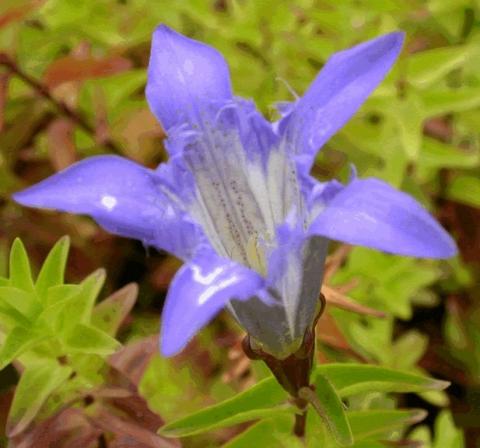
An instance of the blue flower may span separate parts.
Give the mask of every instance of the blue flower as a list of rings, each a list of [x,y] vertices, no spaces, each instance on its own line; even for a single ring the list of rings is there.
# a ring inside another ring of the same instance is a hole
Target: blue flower
[[[272,124],[257,111],[253,102],[233,97],[228,68],[223,58],[215,49],[181,35],[162,25],[154,32],[146,93],[149,105],[167,132],[166,146],[170,155],[169,162],[151,170],[117,156],[90,157],[13,196],[20,204],[90,215],[104,228],[115,234],[138,239],[151,246],[171,252],[185,262],[171,284],[164,309],[160,348],[165,355],[174,355],[225,306],[249,334],[256,346],[281,360],[298,349],[318,312],[323,269],[329,239],[378,249],[386,252],[418,257],[447,258],[457,253],[455,243],[422,206],[409,196],[374,178],[358,179],[355,174],[347,185],[334,181],[321,183],[309,175],[317,150],[341,128],[382,80],[396,59],[402,47],[403,33],[388,34],[333,55],[302,98],[282,110],[284,117]]]

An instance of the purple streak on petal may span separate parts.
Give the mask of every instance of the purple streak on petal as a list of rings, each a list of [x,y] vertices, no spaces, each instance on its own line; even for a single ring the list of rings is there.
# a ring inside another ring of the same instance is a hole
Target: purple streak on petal
[[[153,35],[146,92],[147,99],[151,109],[159,120],[166,131],[186,123],[191,124],[213,119],[220,105],[231,99],[232,95],[228,67],[221,54],[211,47],[182,35],[164,25],[160,25],[155,31]]]
[[[263,280],[258,274],[242,265],[218,256],[210,249],[205,249],[190,262],[184,265],[177,273],[170,287],[162,316],[161,341],[161,351],[166,356],[172,356],[181,351],[193,336],[203,327],[232,299],[243,301],[248,299],[259,289],[263,287]]]
[[[327,62],[303,97],[299,100],[291,113],[280,121],[279,129],[296,148],[301,159],[305,159],[305,163],[309,170],[318,149],[345,124],[382,80],[388,72],[398,56],[400,52],[404,38],[404,34],[400,32],[394,32],[366,42],[344,51],[334,54]]]
[[[457,251],[455,243],[449,235],[421,205],[410,196],[393,188],[382,181],[372,178],[361,180],[354,180],[333,196],[324,209],[313,222],[309,230],[310,234],[316,234],[351,244],[369,247],[391,253],[410,256],[434,258],[448,258],[454,256]]]
[[[103,227],[111,233],[140,240],[146,244],[170,251],[181,257],[190,252],[193,235],[198,235],[193,231],[192,224],[170,202],[160,191],[158,176],[154,172],[126,159],[116,156],[98,156],[83,160],[27,189],[13,195],[13,199],[24,206],[54,209],[67,212],[90,215]]]

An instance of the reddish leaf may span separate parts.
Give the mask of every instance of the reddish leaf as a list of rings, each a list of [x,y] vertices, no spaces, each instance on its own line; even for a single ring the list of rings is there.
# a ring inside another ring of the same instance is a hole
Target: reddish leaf
[[[80,409],[69,408],[60,411],[51,417],[15,438],[10,440],[12,448],[49,448],[53,446],[60,448],[92,448],[97,446],[97,440],[101,433],[99,429],[92,426]]]
[[[47,130],[48,147],[49,157],[53,166],[56,171],[59,171],[67,167],[76,161],[76,149],[73,138],[74,126],[70,120],[63,118],[58,118],[53,121]]]
[[[110,57],[101,59],[92,57],[79,58],[72,56],[65,56],[54,61],[47,70],[44,76],[44,81],[48,88],[53,88],[63,83],[71,81],[83,81],[94,78],[105,77],[120,73],[130,69],[132,64],[129,60],[122,57]]]
[[[104,431],[115,435],[115,440],[108,446],[118,448],[122,447],[133,446],[137,448],[170,448],[179,447],[178,443],[170,439],[165,439],[137,424],[115,415],[105,408],[100,407],[98,412],[92,420],[92,424]]]
[[[35,9],[39,8],[44,2],[44,0],[33,0],[23,5],[8,9],[7,11],[0,16],[0,29],[10,24],[11,23],[20,21]]]
[[[158,352],[158,335],[154,335],[134,343],[129,344],[109,358],[109,364],[128,378],[133,384],[138,385],[148,364],[153,356]]]

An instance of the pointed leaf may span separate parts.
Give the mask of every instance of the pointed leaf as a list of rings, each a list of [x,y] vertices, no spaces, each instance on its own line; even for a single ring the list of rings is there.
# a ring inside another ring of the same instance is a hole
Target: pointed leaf
[[[378,392],[417,392],[431,390],[442,390],[448,387],[449,383],[422,376],[388,368],[372,365],[365,365],[350,363],[339,363],[318,366],[316,372],[326,376],[338,392],[341,397],[345,397],[356,394],[375,391]]]
[[[461,175],[453,179],[447,189],[447,197],[452,200],[460,202],[471,206],[480,208],[480,180],[478,176],[470,175]]]
[[[57,389],[61,384],[67,380],[72,371],[70,367],[59,365],[56,361],[50,360],[45,360],[40,364],[30,365],[24,371],[16,388],[15,395],[11,406],[6,428],[9,437],[14,437],[23,431],[35,417],[51,393]]]
[[[287,404],[269,408],[252,409],[244,412],[234,412],[227,416],[220,412],[217,416],[216,420],[205,419],[201,412],[194,414],[184,419],[178,420],[166,425],[160,429],[158,433],[166,437],[183,437],[198,434],[215,429],[226,427],[254,420],[279,417],[286,415],[294,415],[297,409],[292,405]]]
[[[89,324],[90,322],[92,310],[98,295],[105,281],[106,273],[104,269],[98,269],[84,279],[80,285],[81,291],[78,297],[74,300],[70,301],[65,309],[66,319],[68,318],[67,327],[71,328],[78,323]]]
[[[435,82],[438,81],[452,70],[463,64],[466,60],[470,52],[469,48],[465,46],[449,46],[451,47],[437,48],[413,54],[408,60],[408,81],[418,88],[426,88]]]
[[[293,420],[291,416],[281,416],[274,419],[266,419],[254,424],[237,436],[232,439],[221,448],[248,448],[256,447],[295,448],[304,448],[304,443],[298,438],[291,434],[291,428]]]
[[[315,381],[315,391],[307,387],[300,389],[299,396],[308,401],[322,418],[328,429],[338,443],[342,446],[351,446],[353,442],[352,432],[344,410],[344,405],[330,381],[324,376],[317,373]]]
[[[41,306],[35,295],[19,288],[8,286],[2,286],[0,289],[0,302],[14,308],[28,320],[33,320],[41,308]]]
[[[92,325],[112,336],[116,334],[121,324],[129,314],[135,303],[138,292],[138,287],[135,283],[131,283],[116,292],[109,297],[98,304],[94,309],[92,316]]]
[[[77,319],[77,315],[71,315],[66,309],[69,303],[80,301],[80,295],[82,291],[82,285],[77,285],[65,284],[63,285],[59,285],[48,288],[46,295],[46,301],[45,306],[40,316],[40,318],[56,331],[60,332],[64,331],[66,321],[70,320],[74,318],[76,323]],[[73,323],[70,328],[74,325]]]
[[[480,161],[480,156],[478,152],[469,152],[457,147],[443,143],[435,139],[424,136],[422,144],[422,150],[419,155],[418,163],[420,167],[437,168],[474,168]]]
[[[396,410],[384,409],[386,410],[351,411],[347,413],[354,437],[356,441],[378,435],[379,436],[394,430],[403,428],[403,427],[417,423],[424,419],[428,415],[426,411],[420,409]]]
[[[69,252],[70,240],[68,236],[65,236],[60,239],[51,250],[46,259],[41,269],[37,279],[35,287],[37,292],[40,297],[43,297],[49,287],[61,284],[63,284],[64,279],[64,275],[68,253]]]
[[[168,424],[160,429],[160,433],[167,436],[175,437],[179,437],[202,432],[216,428],[263,417],[273,417],[272,408],[287,399],[287,394],[276,381],[273,377],[261,381],[249,389],[229,399],[215,405],[205,408],[200,411]],[[276,408],[280,413],[289,412],[280,407]],[[234,418],[238,419],[233,424],[232,422]]]
[[[26,290],[30,292],[34,292],[34,285],[29,261],[27,253],[23,244],[19,238],[16,238],[12,246],[10,254],[9,272],[10,278],[10,284],[14,287]]]
[[[441,448],[445,447],[452,448],[463,448],[465,445],[463,433],[461,429],[456,427],[452,417],[449,411],[443,410],[438,416],[435,422],[435,440],[432,448]]]
[[[107,356],[115,352],[120,347],[120,343],[111,337],[106,333],[91,326],[83,324],[77,324],[68,335],[65,342],[70,352],[80,353],[97,354],[103,356]]]
[[[6,335],[7,336],[0,349],[0,370],[2,369],[16,358],[20,356],[21,354],[45,338],[29,329],[20,327],[16,327]]]

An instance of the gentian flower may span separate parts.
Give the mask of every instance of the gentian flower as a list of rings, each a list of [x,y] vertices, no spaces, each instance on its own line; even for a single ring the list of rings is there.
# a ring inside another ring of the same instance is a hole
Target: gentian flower
[[[402,48],[403,32],[387,34],[333,55],[302,97],[282,109],[283,117],[275,123],[268,122],[257,110],[253,102],[233,96],[227,64],[215,49],[177,33],[163,25],[154,31],[146,92],[149,105],[167,133],[166,146],[170,159],[153,171],[121,157],[111,155],[88,158],[15,195],[13,199],[24,205],[89,215],[110,233],[141,240],[146,245],[170,252],[185,262],[172,281],[164,307],[160,349],[166,356],[178,353],[197,332],[225,306],[248,333],[255,346],[278,359],[284,359],[299,348],[307,331],[311,330],[320,305],[318,299],[329,239],[377,249],[390,253],[417,257],[446,258],[456,254],[456,244],[425,209],[411,197],[374,178],[358,179],[354,172],[347,186],[336,181],[320,182],[309,174],[317,152],[348,120],[386,75]]]

